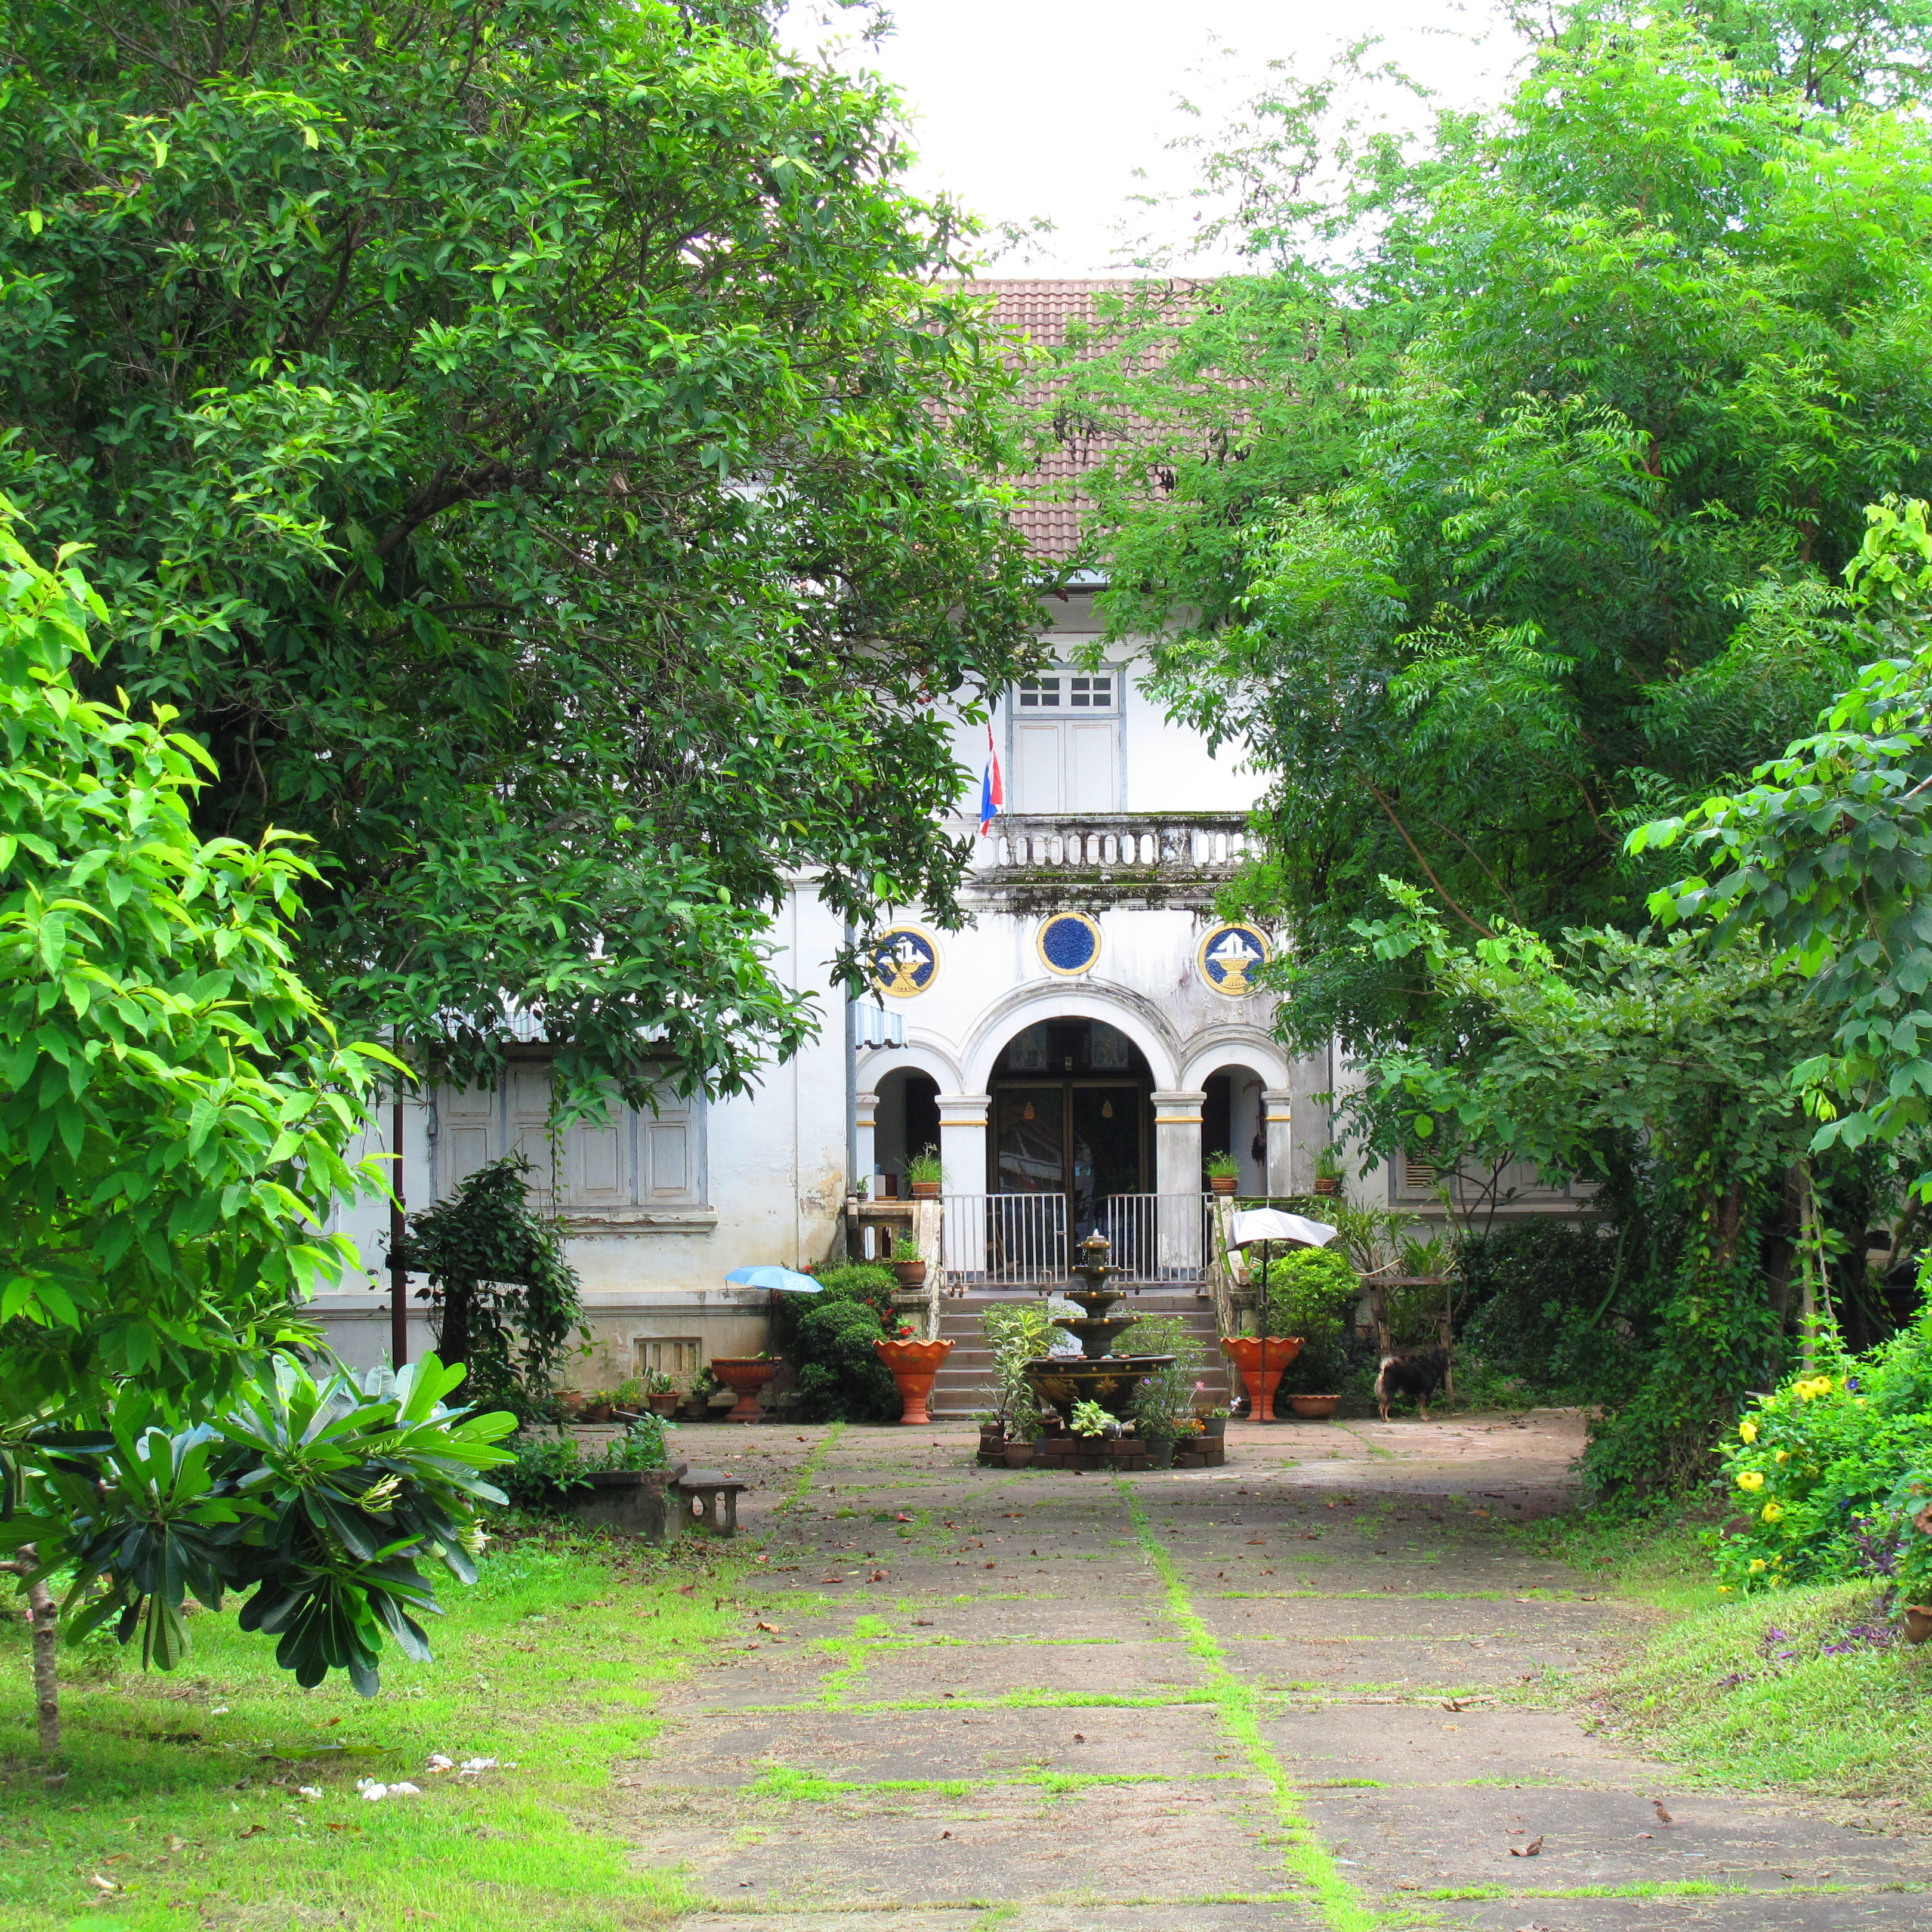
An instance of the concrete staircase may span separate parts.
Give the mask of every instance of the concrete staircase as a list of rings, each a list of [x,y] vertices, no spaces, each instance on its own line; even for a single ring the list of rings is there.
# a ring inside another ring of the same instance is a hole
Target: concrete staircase
[[[940,1300],[940,1336],[955,1345],[938,1374],[928,1402],[928,1412],[936,1418],[963,1420],[992,1406],[992,1359],[979,1324],[986,1308],[1001,1302],[1037,1299],[1036,1291],[980,1292]],[[1185,1321],[1208,1359],[1201,1375],[1210,1405],[1225,1405],[1229,1399],[1228,1367],[1220,1353],[1212,1300],[1184,1281],[1129,1294],[1114,1306],[1114,1314],[1176,1315]]]

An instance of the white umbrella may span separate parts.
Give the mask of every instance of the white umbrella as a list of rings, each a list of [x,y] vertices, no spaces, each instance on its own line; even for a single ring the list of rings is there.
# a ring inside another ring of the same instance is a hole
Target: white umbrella
[[[1333,1226],[1270,1208],[1238,1211],[1232,1216],[1232,1238],[1233,1246],[1243,1246],[1259,1241],[1282,1241],[1299,1246],[1321,1247],[1334,1239],[1339,1230]]]

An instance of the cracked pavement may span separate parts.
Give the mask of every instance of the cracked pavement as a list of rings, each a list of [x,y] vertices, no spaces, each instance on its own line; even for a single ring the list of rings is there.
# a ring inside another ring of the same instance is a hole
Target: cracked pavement
[[[1495,1526],[1564,1507],[1580,1424],[1548,1412],[1529,1419],[1231,1426],[1226,1468],[1112,1477],[976,1468],[973,1432],[951,1427],[692,1431],[684,1453],[749,1478],[740,1520],[770,1540],[758,1568],[770,1590],[739,1647],[710,1658],[662,1703],[650,1754],[619,1766],[606,1820],[644,1863],[682,1864],[710,1904],[676,1921],[680,1932],[1310,1932],[1430,1926],[1476,1932],[1622,1932],[1666,1924],[1731,1932],[1923,1932],[1932,1922],[1932,1858],[1922,1838],[1800,1800],[1686,1787],[1681,1774],[1587,1732],[1566,1707],[1562,1678],[1640,1633],[1648,1612],[1494,1534]]]

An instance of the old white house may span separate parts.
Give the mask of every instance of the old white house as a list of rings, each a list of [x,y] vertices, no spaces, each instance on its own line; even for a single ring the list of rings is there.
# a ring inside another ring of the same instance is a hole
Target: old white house
[[[652,1366],[686,1374],[712,1354],[756,1353],[763,1345],[765,1297],[725,1287],[727,1270],[746,1263],[815,1264],[844,1249],[848,1196],[904,1192],[908,1157],[932,1145],[944,1162],[944,1230],[927,1234],[947,1282],[994,1280],[1060,1264],[1068,1240],[1100,1227],[1131,1264],[1172,1279],[1200,1265],[1204,1158],[1232,1155],[1244,1194],[1305,1192],[1330,1130],[1319,1095],[1336,1084],[1330,1055],[1291,1063],[1270,1033],[1271,1000],[1249,991],[1248,973],[1273,947],[1266,929],[1217,920],[1213,895],[1241,861],[1257,778],[1166,718],[1139,687],[1140,649],[1130,640],[1089,658],[1101,634],[1092,580],[1041,604],[1053,666],[1002,698],[992,722],[1006,802],[988,833],[977,836],[986,728],[960,725],[956,755],[973,776],[956,826],[975,836],[968,929],[946,934],[911,907],[881,937],[873,960],[876,998],[850,1009],[827,976],[842,930],[803,884],[784,910],[778,966],[794,986],[818,992],[827,1021],[819,1041],[742,1100],[684,1102],[550,1135],[548,1074],[541,1044],[527,1046],[498,1090],[436,1093],[405,1110],[404,1187],[412,1208],[446,1192],[482,1162],[520,1147],[567,1226],[598,1343],[579,1379],[615,1381]],[[321,1305],[337,1346],[352,1360],[378,1360],[388,1341],[384,1212],[372,1207],[348,1222],[372,1266],[368,1288],[328,1296]],[[996,285],[1004,321],[1046,341],[1092,310],[1094,284],[1023,281]],[[1036,549],[1058,562],[1073,554],[1077,511],[1045,501],[1021,513]],[[1376,1172],[1358,1184],[1387,1199],[1424,1200],[1430,1175]],[[855,1248],[874,1240],[876,1216],[849,1216]]]

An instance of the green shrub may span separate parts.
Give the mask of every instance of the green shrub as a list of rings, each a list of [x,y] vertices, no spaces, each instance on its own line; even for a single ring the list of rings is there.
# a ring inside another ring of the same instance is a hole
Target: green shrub
[[[1629,1380],[1633,1358],[1626,1337],[1620,1336],[1609,1308],[1616,1276],[1616,1241],[1604,1228],[1536,1220],[1507,1226],[1462,1243],[1458,1256],[1458,1338],[1466,1351],[1496,1374],[1516,1376],[1549,1397],[1596,1400],[1623,1393]]]
[[[789,1352],[796,1371],[796,1393],[806,1413],[814,1419],[862,1422],[888,1422],[898,1419],[902,1407],[894,1380],[874,1350],[886,1330],[878,1312],[867,1299],[850,1299],[827,1294],[799,1317]]]
[[[1360,1294],[1359,1280],[1346,1256],[1331,1248],[1296,1250],[1270,1257],[1264,1268],[1255,1270],[1265,1290],[1268,1334],[1301,1337],[1304,1346],[1284,1376],[1283,1388],[1289,1393],[1331,1393],[1340,1390],[1348,1366],[1348,1342]]]
[[[1893,1577],[1909,1600],[1924,1601],[1932,1587],[1932,1538],[1913,1522],[1932,1500],[1932,1310],[1910,1328],[1861,1358],[1834,1354],[1753,1404],[1722,1450],[1724,1479],[1742,1516],[1714,1538],[1718,1568],[1726,1588],[1744,1592],[1871,1576]]]
[[[1173,1363],[1150,1376],[1136,1391],[1130,1409],[1142,1435],[1171,1440],[1196,1409],[1197,1384],[1205,1367],[1205,1358],[1196,1336],[1184,1320],[1174,1316],[1143,1316],[1115,1342],[1116,1352],[1139,1355],[1173,1355]]]
[[[599,1453],[586,1456],[574,1437],[520,1433],[506,1441],[515,1460],[492,1472],[491,1480],[514,1507],[547,1513],[567,1508],[575,1491],[589,1489],[591,1474],[610,1470],[645,1469],[665,1466],[670,1460],[666,1424],[653,1414],[640,1415],[634,1426]]]

